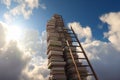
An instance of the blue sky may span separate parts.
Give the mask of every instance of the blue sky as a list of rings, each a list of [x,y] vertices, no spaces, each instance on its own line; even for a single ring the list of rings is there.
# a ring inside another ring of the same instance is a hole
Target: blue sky
[[[68,26],[72,25],[77,34],[79,39],[82,40],[82,44],[85,49],[90,60],[94,67],[97,74],[100,79],[101,80],[120,80],[120,78],[118,74],[120,74],[120,70],[119,69],[120,65],[119,60],[120,62],[120,56],[119,58],[120,52],[120,28],[119,30],[120,24],[120,1],[118,0],[85,0],[49,0],[51,1],[45,0],[0,0],[0,49],[0,53],[5,53],[0,55],[0,70],[4,72],[8,72],[8,73],[15,69],[10,66],[15,65],[17,67],[13,75],[6,74],[6,73],[1,76],[0,75],[0,80],[13,80],[19,80],[23,79],[26,80],[30,80],[34,78],[34,80],[40,79],[41,80],[45,80],[48,78],[49,70],[48,70],[46,65],[47,61],[46,50],[46,25],[48,20],[56,13],[62,15],[63,18],[66,26]],[[9,68],[13,68],[12,69],[8,71],[5,70]],[[19,65],[15,62],[13,61],[18,61]],[[8,79],[4,77],[7,75]],[[13,55],[15,56],[10,56],[9,54]],[[41,71],[38,74],[37,71]],[[4,66],[8,66],[6,67],[4,69]],[[20,56],[16,56],[16,54],[18,55]],[[35,75],[37,76],[32,76]]]
[[[36,27],[39,27],[37,26],[44,28],[41,30],[45,30],[46,22],[50,19],[53,14],[57,13],[63,16],[63,17],[66,25],[66,27],[69,22],[77,21],[75,22],[79,22],[84,26],[88,26],[88,24],[91,28],[93,32],[93,36],[97,39],[104,40],[103,37],[103,32],[106,31],[107,31],[107,27],[105,27],[105,23],[104,25],[100,20],[99,17],[103,14],[111,12],[118,12],[119,10],[120,5],[119,7],[119,5],[120,1],[111,1],[113,0],[105,1],[106,0],[97,1],[93,0],[95,1],[80,0],[74,1],[73,0],[67,1],[68,0],[62,1],[58,1],[54,0],[49,2],[50,1],[42,0],[44,1],[40,1],[42,2],[47,6],[46,10],[42,10],[41,8],[37,9],[34,11],[30,21],[31,23],[34,19],[35,21],[35,22],[31,24],[35,24]],[[104,26],[102,29],[99,29],[99,25]],[[42,28],[37,28],[40,29]],[[29,20],[28,21],[29,23]]]
[[[107,41],[107,40],[103,38],[103,32],[106,31],[107,31],[107,29],[106,25],[101,22],[99,18],[102,15],[106,13],[113,12],[118,12],[119,10],[120,5],[119,7],[119,5],[120,1],[104,0],[99,1],[91,0],[93,1],[83,0],[79,0],[73,1],[75,0],[66,1],[68,0],[62,1],[58,1],[54,0],[50,1],[44,0],[40,0],[42,1],[38,1],[46,6],[46,9],[41,9],[43,8],[39,7],[33,10],[32,15],[30,15],[30,19],[23,19],[25,18],[21,15],[22,16],[18,16],[17,23],[16,22],[16,21],[12,23],[21,24],[22,24],[28,27],[31,27],[37,29],[41,32],[44,30],[45,30],[46,23],[50,18],[53,14],[57,13],[63,16],[63,17],[66,25],[66,27],[69,22],[73,22],[74,21],[79,22],[84,26],[90,26],[93,32],[93,35],[95,39],[104,40],[102,41]],[[5,5],[2,4],[1,6],[0,13],[2,20],[3,22],[4,20],[4,19],[2,15],[8,10],[7,8],[6,10]],[[101,29],[99,29],[99,26],[103,26],[103,28]],[[12,3],[13,8],[15,4],[16,7],[15,3]]]

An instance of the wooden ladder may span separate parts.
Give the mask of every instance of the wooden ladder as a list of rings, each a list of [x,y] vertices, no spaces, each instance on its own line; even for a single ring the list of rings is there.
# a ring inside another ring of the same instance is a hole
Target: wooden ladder
[[[68,32],[66,33],[73,36],[70,37],[75,39],[71,41],[73,42],[77,42],[77,44],[79,45],[73,47],[77,47],[78,47],[82,50],[80,51],[76,51],[76,53],[80,53],[83,54],[84,58],[77,58],[80,60],[85,60],[87,63],[87,65],[81,65],[81,67],[87,67],[85,68],[89,67],[89,68],[91,72],[92,73],[87,74],[87,76],[93,76],[95,80],[98,80],[98,78],[89,60],[79,40],[80,39],[78,39],[76,34],[75,33],[75,32],[71,26],[71,30],[69,29],[63,29]],[[78,80],[82,80],[81,77],[80,72],[79,74],[80,70],[79,72],[78,67],[75,61],[71,47],[72,47],[74,46],[71,46],[68,40],[66,39],[67,46],[70,53],[70,55],[72,59],[73,63],[75,67],[76,72],[78,77]],[[66,37],[66,36],[65,35],[65,37]]]

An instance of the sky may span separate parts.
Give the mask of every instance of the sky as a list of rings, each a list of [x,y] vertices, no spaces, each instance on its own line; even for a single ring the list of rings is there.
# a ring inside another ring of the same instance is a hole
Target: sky
[[[99,80],[120,80],[120,68],[119,70],[120,65],[119,60],[120,62],[120,28],[119,30],[120,24],[120,1],[118,0],[98,0],[100,1],[94,0],[90,0],[92,1],[86,0],[52,0],[51,1],[45,0],[0,0],[0,55],[0,80],[47,80],[47,79],[49,75],[49,71],[47,68],[47,58],[46,51],[47,47],[46,38],[46,27],[47,21],[55,14],[63,15],[62,16],[64,20],[65,26],[72,26],[75,31],[85,50],[89,59],[93,66],[98,76]]]

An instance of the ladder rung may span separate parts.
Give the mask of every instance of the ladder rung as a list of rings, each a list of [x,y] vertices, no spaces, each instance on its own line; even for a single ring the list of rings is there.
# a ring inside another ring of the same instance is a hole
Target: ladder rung
[[[60,31],[57,33],[64,33],[64,31]]]
[[[66,36],[67,38],[71,37],[69,38],[74,38],[75,39],[77,37],[73,36]]]
[[[70,29],[62,29],[65,30],[72,31]]]
[[[72,32],[67,32],[67,34],[75,34]]]
[[[69,46],[72,47],[81,47],[77,45],[72,45],[74,46]]]
[[[77,53],[75,54],[79,53],[83,53],[84,52],[80,51],[73,50],[71,51]],[[68,49],[67,51],[69,51]]]
[[[71,38],[77,38],[75,36],[71,36]]]
[[[76,37],[73,35],[68,35],[70,36],[65,36],[68,37]]]
[[[75,37],[70,37],[75,39],[77,38]]]
[[[76,53],[76,54],[80,53],[84,53],[81,51],[77,51],[73,50],[71,51]],[[68,49],[67,51],[69,51]]]
[[[90,73],[91,74],[81,74],[81,76],[94,76],[94,75]]]
[[[89,67],[89,65],[82,65],[79,67]]]
[[[93,74],[92,74],[88,74],[86,75],[93,76]]]
[[[70,41],[73,42],[79,42],[75,40],[72,40],[74,41]]]
[[[84,53],[81,51],[72,51],[78,53]]]
[[[67,40],[70,42],[79,42],[76,40]]]
[[[87,59],[85,58],[76,58],[79,59]]]

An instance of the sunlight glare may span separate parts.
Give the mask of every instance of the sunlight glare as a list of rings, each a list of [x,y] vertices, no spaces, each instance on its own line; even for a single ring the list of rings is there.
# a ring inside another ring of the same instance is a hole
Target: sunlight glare
[[[18,41],[20,40],[22,33],[22,29],[20,27],[16,26],[11,26],[9,27],[8,27],[7,31],[7,35],[6,40],[9,41],[13,40]]]

